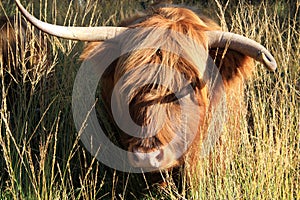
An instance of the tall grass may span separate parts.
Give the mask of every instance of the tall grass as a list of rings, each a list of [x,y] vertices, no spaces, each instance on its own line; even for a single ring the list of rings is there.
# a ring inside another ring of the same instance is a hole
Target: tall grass
[[[31,66],[27,59],[19,56],[15,67],[21,68],[20,73],[8,75],[7,66],[0,62],[1,91],[0,148],[0,199],[203,199],[300,199],[300,65],[299,1],[268,1],[249,3],[242,1],[212,1],[205,4],[198,1],[187,1],[181,0],[174,3],[184,3],[203,10],[204,14],[212,15],[215,20],[219,21],[223,28],[249,37],[265,45],[275,57],[278,63],[278,70],[274,73],[267,72],[262,65],[257,63],[253,78],[247,82],[245,102],[248,108],[248,114],[241,119],[241,137],[237,146],[233,149],[227,148],[224,170],[218,163],[218,147],[212,154],[211,159],[203,159],[199,165],[199,174],[186,175],[183,168],[178,173],[182,175],[179,183],[169,178],[167,186],[147,185],[147,177],[117,172],[104,166],[89,155],[81,144],[73,122],[71,110],[71,99],[73,82],[80,64],[78,58],[83,48],[83,43],[59,39],[39,33],[47,42],[43,44],[46,48],[45,52],[39,52],[48,59]],[[68,1],[42,1],[38,2],[23,3],[41,19],[59,24],[94,25],[114,25],[138,9],[143,9],[138,1],[122,0],[114,4],[110,1],[97,1],[89,0],[81,6],[80,1],[73,1],[71,5]],[[13,15],[15,11],[13,1],[0,4],[2,14]],[[25,47],[21,51],[30,51],[35,42],[29,29]],[[231,131],[237,128],[228,126],[223,136],[229,143],[236,143],[235,138],[230,137]]]

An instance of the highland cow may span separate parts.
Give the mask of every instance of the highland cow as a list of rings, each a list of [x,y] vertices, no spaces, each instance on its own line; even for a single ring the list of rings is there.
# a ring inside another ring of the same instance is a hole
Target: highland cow
[[[1,60],[0,60],[4,67],[7,72],[15,75],[14,71],[16,71],[15,67],[17,62],[16,59],[17,59],[16,54],[20,55],[22,46],[24,50],[24,42],[22,45],[21,38],[22,38],[23,42],[26,37],[26,33],[27,25],[25,21],[21,20],[17,22],[14,17],[8,17],[4,16],[0,18],[0,41],[1,51],[0,49]]]
[[[122,130],[117,137],[127,153],[127,160],[133,168],[138,168],[144,171],[154,171],[173,168],[187,162],[193,167],[202,153],[203,155],[218,139],[219,133],[215,135],[214,131],[222,131],[222,124],[226,122],[219,119],[227,116],[223,109],[218,110],[219,105],[225,106],[229,110],[234,110],[229,119],[235,119],[244,112],[243,97],[243,82],[250,77],[254,67],[253,59],[261,62],[270,70],[276,70],[276,63],[273,57],[264,47],[252,40],[236,34],[221,31],[221,29],[215,22],[188,9],[174,6],[156,7],[148,13],[134,17],[121,24],[122,27],[64,27],[43,23],[32,16],[17,2],[20,9],[27,19],[40,29],[50,34],[63,38],[86,41],[92,41],[86,48],[81,57],[84,62],[94,65],[93,70],[104,70],[101,80],[101,97],[108,114],[108,118],[113,125],[124,127],[131,132]],[[86,146],[96,146],[95,135],[82,139]],[[101,69],[101,62],[106,62],[106,57],[112,57],[117,55],[106,69]],[[92,154],[97,156],[102,153],[101,148],[99,152],[94,150]],[[235,124],[239,120],[232,120]],[[104,147],[106,143],[101,143]]]
[[[22,17],[18,18],[14,16],[11,17],[3,16],[0,19],[0,44],[1,48],[0,52],[1,58],[1,62],[5,70],[11,77],[17,81],[21,73],[21,67],[26,67],[27,70],[38,64],[45,62],[44,57],[46,53],[46,48],[42,48],[41,46],[44,41],[40,36],[37,31],[33,31],[28,25],[27,27],[27,23]],[[20,64],[21,62],[26,65]],[[22,70],[25,71],[25,69]]]
[[[50,64],[46,42],[36,28],[35,30],[27,24],[26,20],[21,17],[13,16],[9,17],[3,15],[0,19],[0,59],[1,73],[3,82],[0,83],[2,90],[6,92],[5,96],[1,94],[1,98],[6,97],[9,109],[10,111],[14,105],[15,105],[22,95],[29,99],[32,87],[35,87],[41,77],[39,74],[46,74]]]

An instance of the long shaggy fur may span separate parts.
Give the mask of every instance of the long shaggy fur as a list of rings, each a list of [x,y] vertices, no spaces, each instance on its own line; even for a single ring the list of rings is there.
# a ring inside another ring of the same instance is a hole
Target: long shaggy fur
[[[226,93],[227,107],[233,110],[233,118],[237,118],[243,111],[243,81],[249,77],[253,68],[253,63],[250,58],[234,51],[222,49],[208,49],[204,32],[208,30],[220,30],[219,26],[211,20],[203,16],[199,16],[188,9],[177,7],[159,7],[146,14],[134,17],[122,23],[123,26],[128,26],[140,30],[123,40],[121,46],[107,42],[94,42],[89,44],[81,56],[84,60],[102,53],[113,53],[117,51],[125,51],[123,55],[113,62],[102,77],[102,97],[110,114],[110,107],[113,88],[120,79],[125,76],[120,92],[127,92],[127,96],[120,98],[120,101],[128,101],[131,117],[136,124],[143,125],[152,124],[149,130],[157,133],[156,135],[143,139],[130,136],[124,133],[119,137],[120,141],[127,150],[137,149],[143,152],[149,152],[164,147],[175,137],[175,132],[182,132],[181,140],[185,140],[185,136],[196,130],[197,133],[193,142],[186,154],[164,168],[171,168],[180,165],[186,160],[191,166],[195,166],[200,154],[202,141],[207,137],[206,124],[214,99],[211,100],[207,84],[200,78],[204,76],[195,63],[187,57],[183,57],[173,52],[186,51],[183,47],[181,38],[170,34],[170,30],[190,38],[212,57],[221,74]],[[185,87],[186,82],[194,83],[194,93],[179,100],[189,104],[196,102],[199,106],[199,112],[181,113],[179,101],[172,101],[168,103],[162,103],[163,98]],[[148,84],[134,91],[130,91],[132,87],[150,81],[155,84]],[[135,46],[136,48],[127,53],[126,49],[127,46]],[[145,44],[158,48],[142,48]],[[191,54],[194,50],[188,51],[181,55]],[[200,115],[199,122],[194,120],[198,118],[195,113]],[[163,49],[173,49],[172,53]],[[176,144],[173,148],[180,148]],[[159,29],[164,31],[154,32]],[[112,122],[113,118],[108,116]],[[182,127],[186,127],[183,131]]]

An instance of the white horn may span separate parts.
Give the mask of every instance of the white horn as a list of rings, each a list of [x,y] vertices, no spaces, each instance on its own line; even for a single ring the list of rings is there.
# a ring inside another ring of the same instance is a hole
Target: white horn
[[[228,32],[216,31],[207,31],[206,33],[208,40],[208,44],[209,48],[224,48],[228,47],[229,49],[237,51],[245,55],[249,56],[258,61],[264,64],[266,68],[272,71],[274,71],[277,67],[276,61],[269,51],[263,46],[255,41],[240,35]]]
[[[74,40],[87,41],[101,41],[113,38],[124,31],[128,29],[129,28],[121,27],[70,27],[55,25],[43,22],[31,15],[21,4],[19,0],[15,0],[17,5],[19,9],[26,18],[29,21],[35,26],[39,29],[46,33],[62,38]]]

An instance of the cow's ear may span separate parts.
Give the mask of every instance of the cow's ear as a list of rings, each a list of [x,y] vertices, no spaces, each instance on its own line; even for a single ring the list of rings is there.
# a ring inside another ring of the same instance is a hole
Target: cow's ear
[[[231,87],[242,82],[250,77],[254,68],[254,64],[253,59],[238,52],[232,50],[216,49],[210,49],[209,53],[214,62],[220,71],[224,83],[226,87]]]

